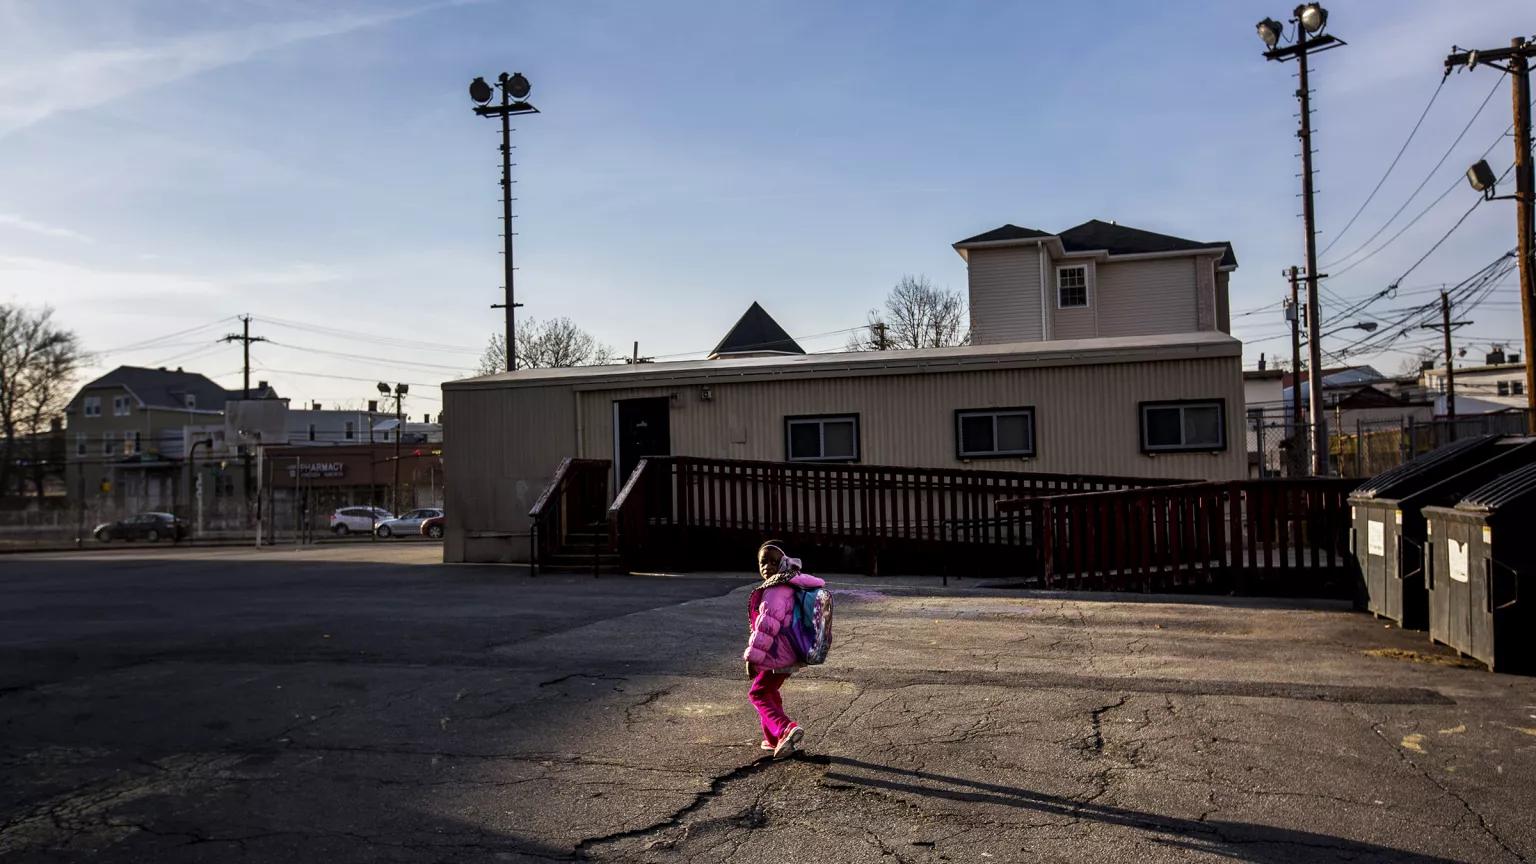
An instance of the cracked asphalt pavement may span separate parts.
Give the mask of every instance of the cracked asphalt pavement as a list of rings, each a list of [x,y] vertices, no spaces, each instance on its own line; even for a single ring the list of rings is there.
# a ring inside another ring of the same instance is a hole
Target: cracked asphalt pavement
[[[433,547],[381,545],[304,551],[192,550],[0,557],[0,861],[196,862],[735,861],[1295,861],[1522,862],[1536,857],[1536,681],[1472,669],[1424,639],[1335,605],[1113,595],[1046,594],[938,586],[931,580],[832,579],[837,605],[831,662],[799,673],[783,689],[787,708],[808,730],[805,753],[780,763],[763,758],[739,660],[749,578],[540,576],[513,568],[438,565]]]

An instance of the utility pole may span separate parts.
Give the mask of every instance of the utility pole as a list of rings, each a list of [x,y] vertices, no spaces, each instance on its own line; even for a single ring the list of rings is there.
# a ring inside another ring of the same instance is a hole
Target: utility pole
[[[1448,418],[1454,423],[1456,418],[1455,399],[1454,356],[1452,347],[1451,332],[1450,305],[1446,291],[1442,289],[1440,296],[1441,313],[1443,336],[1443,348],[1446,359],[1446,410]]]
[[[1451,304],[1447,293],[1443,288],[1440,293],[1441,321],[1440,325],[1422,324],[1419,329],[1440,330],[1443,334],[1443,350],[1446,359],[1445,376],[1446,400],[1446,414],[1451,421],[1456,420],[1454,364],[1454,355],[1451,335],[1453,327],[1473,323],[1469,321],[1451,321]],[[1451,428],[1451,438],[1455,437],[1454,422]]]
[[[1292,432],[1291,476],[1303,476],[1308,463],[1307,456],[1309,435],[1302,432],[1304,427],[1301,397],[1301,362],[1299,322],[1298,267],[1292,266],[1288,271],[1290,290],[1289,304],[1286,311],[1290,323],[1292,358]]]
[[[396,413],[397,425],[395,431],[395,442],[393,484],[393,512],[397,517],[401,515],[400,506],[400,492],[399,481],[401,454],[401,441],[404,422],[402,404],[403,393],[397,388],[394,396],[396,403]]]
[[[889,343],[887,337],[887,324],[882,321],[879,321],[870,326],[876,333],[876,350],[883,351],[889,350]]]
[[[654,362],[654,357],[642,357],[638,351],[638,340],[633,342],[633,352],[631,358],[625,358],[625,362],[630,365],[644,363],[649,363]]]
[[[496,81],[501,93],[500,105],[489,105],[494,93],[490,84],[478,76],[471,84],[469,90],[471,98],[478,104],[473,110],[479,116],[500,118],[501,131],[503,228],[504,279],[505,303],[500,304],[505,311],[505,331],[508,372],[517,370],[515,311],[521,304],[515,303],[514,280],[513,237],[512,190],[510,151],[510,117],[515,114],[539,113],[536,108],[524,100],[532,88],[527,80],[520,72],[512,75],[501,73]]]
[[[225,342],[240,341],[243,345],[243,400],[251,399],[250,392],[250,346],[252,342],[265,342],[270,340],[260,336],[254,337],[250,336],[250,328],[251,316],[247,314],[239,317],[243,324],[243,332],[239,334],[228,334],[218,341]]]
[[[1315,223],[1309,87],[1306,44],[1303,40],[1298,53],[1299,74],[1300,128],[1298,135],[1301,144],[1303,212],[1307,282],[1307,309],[1309,380],[1309,418],[1311,425],[1311,466],[1313,475],[1322,476],[1327,474],[1328,441],[1323,411],[1319,297]]]
[[[1318,272],[1315,223],[1311,131],[1310,119],[1309,54],[1340,47],[1346,43],[1334,36],[1322,33],[1327,23],[1328,13],[1317,3],[1307,3],[1296,7],[1292,21],[1297,36],[1293,45],[1277,47],[1284,34],[1284,26],[1268,17],[1258,24],[1258,33],[1268,49],[1264,54],[1266,60],[1285,60],[1294,57],[1298,62],[1298,88],[1296,92],[1300,107],[1300,126],[1297,135],[1301,145],[1303,216],[1306,262],[1308,330],[1309,338],[1309,416],[1312,439],[1311,465],[1313,473],[1320,476],[1327,473],[1328,442],[1321,393],[1322,375],[1318,283],[1325,275]]]
[[[1446,72],[1462,67],[1470,69],[1478,65],[1489,65],[1508,73],[1511,79],[1514,127],[1514,167],[1517,209],[1517,249],[1524,336],[1528,431],[1536,435],[1536,358],[1531,355],[1536,345],[1536,278],[1533,243],[1533,200],[1536,196],[1536,181],[1533,177],[1530,99],[1530,60],[1536,53],[1536,45],[1523,37],[1514,37],[1508,48],[1464,52],[1457,48],[1445,59]],[[1484,192],[1491,200],[1493,196],[1491,186]]]
[[[228,334],[219,341],[224,342],[241,341],[243,349],[243,378],[242,401],[251,399],[250,386],[250,346],[252,342],[269,342],[265,337],[250,335],[251,316],[247,314],[239,317],[243,325],[242,334]],[[242,470],[242,491],[249,517],[251,489],[251,456],[248,451],[241,454]]]

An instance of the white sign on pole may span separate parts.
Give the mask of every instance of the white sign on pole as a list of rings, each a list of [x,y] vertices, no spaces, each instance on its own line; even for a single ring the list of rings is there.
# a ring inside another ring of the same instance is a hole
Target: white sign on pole
[[[1368,554],[1374,556],[1384,556],[1384,523],[1370,519],[1367,526],[1368,532]]]
[[[1449,539],[1447,543],[1449,577],[1453,580],[1464,583],[1468,583],[1468,544]]]

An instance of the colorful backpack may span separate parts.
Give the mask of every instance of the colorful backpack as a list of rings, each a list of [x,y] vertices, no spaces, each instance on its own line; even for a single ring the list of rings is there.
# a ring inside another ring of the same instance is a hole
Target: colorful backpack
[[[833,609],[832,595],[825,588],[807,589],[795,588],[795,597],[793,605],[793,625],[789,628],[791,640],[801,660],[808,665],[818,665],[824,662],[831,646],[832,636],[831,628]]]

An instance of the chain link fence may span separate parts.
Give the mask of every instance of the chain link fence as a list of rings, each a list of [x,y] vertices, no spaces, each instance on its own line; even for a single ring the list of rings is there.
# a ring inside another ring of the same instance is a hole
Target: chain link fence
[[[1507,411],[1450,418],[1438,418],[1428,421],[1410,417],[1356,421],[1353,429],[1335,430],[1330,439],[1330,455],[1333,468],[1341,477],[1366,478],[1395,467],[1454,441],[1484,435],[1522,435],[1527,433],[1527,411],[1518,408]]]

